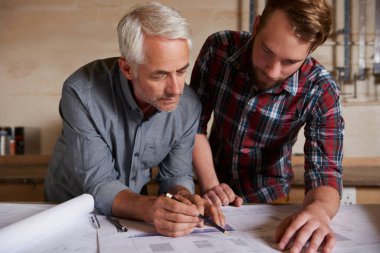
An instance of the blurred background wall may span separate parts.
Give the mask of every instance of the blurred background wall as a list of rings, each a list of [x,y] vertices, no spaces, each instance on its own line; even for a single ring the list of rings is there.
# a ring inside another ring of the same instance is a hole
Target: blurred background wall
[[[0,0],[0,126],[24,126],[26,138],[26,153],[51,154],[55,141],[61,130],[61,122],[58,111],[58,107],[63,81],[80,66],[99,58],[105,58],[119,55],[117,42],[116,25],[128,8],[143,1],[128,0]],[[345,156],[354,157],[380,156],[380,91],[378,77],[373,68],[376,58],[375,42],[376,38],[376,4],[376,0],[330,0],[334,14],[333,33],[325,44],[312,53],[324,66],[336,76],[343,93],[342,100],[346,127],[344,148]],[[193,47],[190,60],[191,68],[204,41],[211,33],[222,30],[250,30],[250,16],[258,15],[262,11],[265,1],[233,0],[161,0],[161,2],[179,10],[192,26],[193,34]],[[302,131],[293,153],[302,153],[304,137]],[[187,81],[191,78],[189,71]]]

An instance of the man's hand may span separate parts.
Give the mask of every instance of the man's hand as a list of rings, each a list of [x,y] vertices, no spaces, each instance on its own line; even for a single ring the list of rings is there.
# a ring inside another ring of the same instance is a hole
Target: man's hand
[[[199,214],[203,214],[212,218],[214,222],[221,226],[225,226],[225,219],[220,207],[213,206],[208,200],[202,198],[198,195],[193,195],[185,188],[181,186],[175,186],[170,190],[178,201],[164,196],[155,197],[153,196],[145,196],[138,194],[126,189],[118,193],[112,205],[112,215],[119,217],[140,220],[153,224],[159,233],[167,236],[176,237],[183,236],[189,234],[195,227],[203,225],[203,220],[199,218]]]
[[[281,250],[290,249],[291,253],[305,252],[308,253],[317,252],[320,246],[323,253],[331,253],[336,241],[334,233],[330,227],[331,220],[337,212],[339,205],[339,192],[333,188],[326,186],[321,186],[309,191],[305,197],[302,210],[284,219],[277,228],[275,234],[275,241],[279,243],[278,248]],[[301,250],[305,247],[305,251]]]
[[[304,246],[308,249],[304,252],[308,253],[317,252],[319,247],[323,244],[323,248],[322,252],[326,253],[331,252],[335,244],[335,236],[329,225],[330,220],[327,214],[323,217],[308,210],[303,210],[293,215],[289,216],[282,221],[276,230],[275,235],[275,241],[280,243],[278,249],[282,250],[289,249],[291,253],[300,253]],[[310,245],[306,245],[308,241]]]
[[[206,216],[210,216],[215,223],[222,227],[226,226],[225,225],[225,218],[221,209],[220,206],[213,205],[213,204],[206,199],[202,198],[198,195],[187,194],[182,196],[178,195],[175,196],[180,196],[178,199],[183,202],[184,199],[195,205],[200,213]],[[199,225],[203,227],[203,222]]]
[[[236,195],[228,185],[224,183],[220,184],[216,175],[213,163],[211,147],[205,134],[196,134],[193,155],[193,164],[195,173],[198,180],[199,185],[202,191],[204,191],[203,197],[207,199],[211,203],[219,207],[223,205],[229,205],[230,203],[236,206],[240,206],[243,202],[242,198]]]
[[[224,206],[231,204],[238,207],[242,205],[243,201],[243,199],[235,194],[231,188],[226,184],[222,183],[206,191],[203,195],[203,197],[209,201],[209,202],[214,204],[215,206],[219,207],[223,205]]]
[[[148,222],[153,223],[159,233],[167,236],[176,237],[183,236],[189,234],[197,226],[201,225],[201,220],[197,217],[200,213],[196,205],[194,205],[188,200],[181,198],[181,202],[173,200],[164,196],[160,196],[155,198],[152,204],[151,208],[148,209],[149,214],[148,215],[149,219]]]

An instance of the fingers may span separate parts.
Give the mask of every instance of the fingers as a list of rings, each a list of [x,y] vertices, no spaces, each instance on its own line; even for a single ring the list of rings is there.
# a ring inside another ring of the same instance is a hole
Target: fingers
[[[186,235],[190,233],[200,222],[198,216],[199,212],[195,205],[185,199],[181,199],[181,201],[185,201],[185,203],[168,198],[164,196],[159,196],[155,201],[154,210],[150,213],[152,213],[152,220],[158,232],[164,235],[175,237]],[[179,195],[175,197],[181,198]]]
[[[334,235],[332,231],[328,229],[326,232],[323,228],[315,231],[312,236],[307,250],[306,253],[312,253],[317,252],[320,246],[324,244],[322,252],[327,253],[331,252],[335,244],[336,240]]]
[[[239,196],[235,195],[235,199],[232,203],[234,206],[239,207],[243,204],[243,199]]]
[[[175,195],[175,198],[179,200],[180,202],[190,205],[193,203],[188,199],[186,198],[181,195]]]
[[[197,225],[197,223],[192,223],[174,222],[167,220],[157,220],[154,224],[156,228],[159,233],[167,236],[176,237],[183,236],[188,234],[192,232],[192,231]]]
[[[311,237],[311,242],[308,247],[308,252],[316,252],[319,246],[322,242],[324,238],[324,234],[323,236],[318,229],[318,224],[315,222],[309,222],[302,227],[296,235],[294,239],[291,247],[290,250],[291,253],[296,253],[301,252],[301,251]],[[315,230],[315,234],[313,236],[313,234]],[[320,234],[317,237],[316,234]]]
[[[223,205],[227,205],[235,200],[236,196],[232,189],[231,190],[230,186],[224,183],[220,184],[220,185],[222,189],[223,190],[219,193],[224,196],[224,198]]]
[[[224,227],[225,225],[225,217],[220,207],[213,205],[208,202],[205,202],[205,215],[207,216],[211,216],[212,220],[217,224],[220,226]]]
[[[196,195],[192,195],[191,200],[191,202],[195,205],[199,212],[199,213],[204,214],[205,210],[205,204],[208,204],[208,202],[204,199],[199,196],[200,195],[194,194]]]
[[[324,253],[328,253],[332,252],[336,242],[336,239],[334,234],[328,234],[325,238],[324,244],[322,252]]]
[[[277,242],[279,242],[283,235],[285,231],[288,227],[291,222],[292,218],[292,216],[288,216],[279,224],[275,231],[274,237],[274,241]]]
[[[165,212],[165,218],[161,220],[163,220],[170,221],[176,223],[199,223],[199,221],[198,216],[192,216],[183,214],[176,212]]]
[[[203,219],[199,218],[199,214],[205,214],[206,216],[210,216],[213,221],[220,226],[225,227],[225,217],[220,207],[212,204],[204,198],[202,198],[198,195],[192,195],[174,195],[175,199],[171,199],[163,196],[160,196],[157,201],[157,205],[159,208],[154,212],[155,216],[153,222],[158,232],[165,235],[175,237],[189,234],[193,230],[195,226],[203,226]]]
[[[218,206],[213,205],[211,202],[204,198],[202,198],[198,195],[196,194],[194,195],[187,195],[183,197],[190,199],[189,200],[195,205],[198,210],[200,214],[204,214],[206,216],[210,216],[212,220],[216,223],[221,226],[225,226],[225,217],[220,207]],[[204,221],[200,218],[200,224],[198,225],[203,226]],[[180,197],[176,199],[180,200]]]
[[[192,204],[192,201],[180,195],[175,195],[176,200],[168,198],[164,196],[162,196],[158,197],[158,199],[165,209],[172,212],[186,215],[196,217],[198,216],[200,212],[198,210],[195,205]]]
[[[223,205],[222,201],[221,203],[221,198],[216,194],[214,190],[209,190],[208,192],[204,194],[204,198],[205,198],[210,201],[210,203],[214,204],[214,205],[219,207]]]
[[[222,205],[226,206],[230,204],[231,203],[236,206],[240,206],[243,202],[242,198],[238,197],[228,185],[224,183],[221,184],[216,186],[212,188],[204,194],[204,198],[205,198],[215,205],[218,206],[222,206]]]
[[[306,246],[305,252],[309,253],[313,253],[318,251],[319,247],[324,243],[323,251],[324,253],[331,252],[335,244],[335,237],[330,227],[325,223],[318,219],[303,212],[290,216],[285,219],[280,224],[276,230],[275,235],[275,241],[279,242],[278,248],[281,250],[285,250],[286,248],[290,248],[289,252],[293,253],[304,252],[303,249]]]
[[[301,212],[290,217],[290,222],[288,217],[287,220],[286,218],[288,224],[289,224],[282,235],[279,244],[279,248],[280,250],[284,250],[289,243],[291,239],[292,238],[293,238],[298,231],[307,221],[306,215],[305,215]],[[286,224],[282,224],[283,226]]]
[[[174,213],[166,213],[166,219],[160,219],[154,220],[154,224],[158,232],[164,235],[175,237],[183,236],[188,234],[192,232],[192,231],[198,224],[198,218],[194,217],[185,216],[180,214]],[[189,218],[195,218],[195,221],[191,219]]]

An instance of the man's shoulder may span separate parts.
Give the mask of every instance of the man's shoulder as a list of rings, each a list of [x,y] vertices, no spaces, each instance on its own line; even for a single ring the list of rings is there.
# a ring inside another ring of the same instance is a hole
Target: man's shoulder
[[[309,56],[302,65],[300,69],[303,74],[316,77],[321,76],[333,77],[329,71],[322,65],[320,64],[318,60],[311,56]]]
[[[300,78],[301,82],[307,84],[307,83],[312,84],[313,88],[316,85],[320,88],[324,90],[331,89],[336,90],[336,92],[339,92],[339,88],[337,83],[333,75],[322,65],[314,58],[310,56],[305,60],[305,61],[301,67],[300,70]]]
[[[320,80],[327,79],[328,79],[335,82],[334,77],[329,71],[314,58],[310,56],[305,60],[305,61],[301,67],[300,70],[302,75],[306,76],[308,80],[311,80],[315,82]]]
[[[185,85],[183,93],[181,100],[183,100],[184,104],[187,105],[195,105],[199,104],[200,106],[200,101],[198,96],[192,88],[186,84]]]
[[[183,94],[180,100],[179,106],[178,106],[182,112],[190,113],[194,113],[201,110],[201,104],[199,98],[192,88],[185,84]]]
[[[64,86],[68,86],[72,88],[79,89],[83,91],[96,87],[100,85],[104,85],[111,82],[118,73],[118,57],[111,57],[113,58],[98,59],[88,63],[84,65],[79,68],[68,77],[65,82]]]
[[[225,31],[220,31],[212,34],[208,37],[205,44],[216,47],[233,47],[241,45],[246,43],[252,36],[252,34],[248,32],[243,31],[239,31],[223,30]]]

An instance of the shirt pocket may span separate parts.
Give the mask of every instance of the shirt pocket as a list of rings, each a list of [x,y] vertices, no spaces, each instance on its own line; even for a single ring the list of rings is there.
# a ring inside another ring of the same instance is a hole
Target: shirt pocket
[[[254,118],[249,121],[245,134],[242,141],[242,146],[249,149],[254,148],[262,148],[281,145],[292,139],[296,136],[299,129],[302,125],[302,121],[296,115],[291,113],[287,113],[277,118],[265,116],[258,118]]]
[[[268,137],[266,145],[281,145],[291,140],[297,136],[298,132],[302,125],[302,121],[295,115],[289,113],[279,119],[268,121],[264,129],[266,129],[265,134]]]
[[[161,163],[164,159],[169,153],[171,148],[169,145],[165,144],[157,145],[153,143],[146,143],[143,152],[141,156],[140,162],[143,168],[148,169]]]

